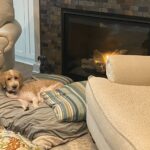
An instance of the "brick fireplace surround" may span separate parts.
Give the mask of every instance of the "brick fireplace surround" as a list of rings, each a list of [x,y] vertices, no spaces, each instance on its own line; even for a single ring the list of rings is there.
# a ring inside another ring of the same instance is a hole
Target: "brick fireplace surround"
[[[127,15],[131,16],[148,17],[150,18],[150,2],[147,1],[149,0],[40,0],[40,19],[41,25],[40,23],[41,31],[41,52],[42,54],[47,56],[49,60],[53,60],[56,64],[55,74],[56,73],[61,73],[61,41],[62,43],[61,34],[61,8],[67,8],[85,10],[91,11],[102,12],[117,14]]]

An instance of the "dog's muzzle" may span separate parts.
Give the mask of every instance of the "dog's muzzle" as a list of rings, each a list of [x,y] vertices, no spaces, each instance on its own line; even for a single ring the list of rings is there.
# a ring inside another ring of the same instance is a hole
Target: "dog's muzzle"
[[[13,94],[16,95],[17,93],[17,91],[15,90],[11,90],[7,91],[9,94]]]

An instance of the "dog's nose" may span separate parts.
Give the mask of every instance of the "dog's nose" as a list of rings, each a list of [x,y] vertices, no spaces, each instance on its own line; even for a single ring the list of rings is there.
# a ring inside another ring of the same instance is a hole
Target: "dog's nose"
[[[17,88],[17,85],[13,85],[12,88],[15,89]]]

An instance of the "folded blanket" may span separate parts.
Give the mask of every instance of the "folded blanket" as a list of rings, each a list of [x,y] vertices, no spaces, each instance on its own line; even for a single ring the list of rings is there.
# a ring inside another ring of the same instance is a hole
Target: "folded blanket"
[[[8,98],[3,95],[3,93],[0,93],[0,125],[4,126],[6,129],[11,130],[24,136],[30,140],[35,144],[45,148],[50,148],[57,145],[64,143],[73,139],[79,137],[84,134],[87,133],[87,127],[85,122],[73,123],[62,123],[58,122],[52,109],[47,105],[43,103],[36,109],[32,109],[28,111],[23,110],[19,101]]]

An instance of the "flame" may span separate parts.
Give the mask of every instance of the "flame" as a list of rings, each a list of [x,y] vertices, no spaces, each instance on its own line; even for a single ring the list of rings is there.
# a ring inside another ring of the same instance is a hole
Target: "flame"
[[[119,50],[117,49],[113,51],[102,52],[97,49],[96,48],[93,52],[92,64],[96,70],[98,72],[105,73],[106,69],[106,65],[107,61],[109,58],[109,57],[113,55],[124,54],[128,51],[124,49],[123,50]]]
[[[103,60],[106,65],[106,63],[110,55],[113,55],[109,53],[104,53],[103,56]]]
[[[96,58],[94,60],[95,64],[102,63],[106,64],[106,63],[108,59],[111,55],[115,55],[120,54],[118,50],[115,50],[112,52],[101,53],[100,51],[98,55],[100,56],[96,56]]]

